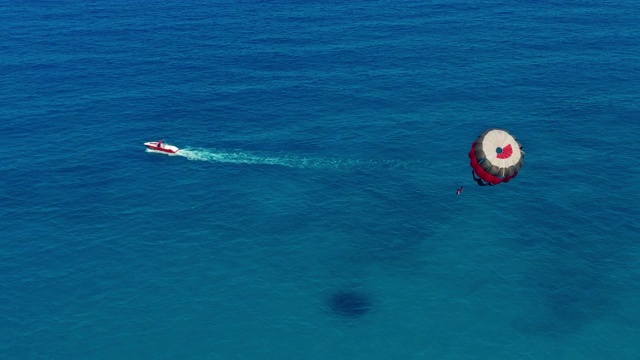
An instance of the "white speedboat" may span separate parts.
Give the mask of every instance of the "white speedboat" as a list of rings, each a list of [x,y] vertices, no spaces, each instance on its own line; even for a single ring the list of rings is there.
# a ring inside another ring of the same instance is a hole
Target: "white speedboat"
[[[178,147],[164,143],[164,142],[165,141],[161,140],[157,142],[147,142],[143,144],[149,149],[152,150],[166,153],[173,154],[177,153],[180,149]]]

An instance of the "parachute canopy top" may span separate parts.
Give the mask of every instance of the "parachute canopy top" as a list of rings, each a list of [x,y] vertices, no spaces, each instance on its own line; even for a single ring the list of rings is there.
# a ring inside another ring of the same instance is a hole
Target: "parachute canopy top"
[[[525,153],[522,150],[522,146],[515,137],[505,130],[499,129],[491,129],[481,134],[472,145],[469,153],[470,163],[474,173],[480,178],[475,180],[481,185],[495,185],[504,182],[508,182],[518,174],[523,165]]]

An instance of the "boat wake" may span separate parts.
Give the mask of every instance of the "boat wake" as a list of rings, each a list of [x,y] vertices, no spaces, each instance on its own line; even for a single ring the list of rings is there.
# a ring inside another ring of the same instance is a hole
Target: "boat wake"
[[[308,157],[284,154],[272,155],[255,153],[237,150],[238,151],[229,151],[198,148],[187,148],[181,150],[175,155],[184,157],[193,161],[203,161],[217,163],[250,164],[259,165],[270,165],[304,169],[305,168],[344,169],[349,168],[367,166],[400,167],[406,167],[409,163],[395,160],[374,160],[340,159]]]

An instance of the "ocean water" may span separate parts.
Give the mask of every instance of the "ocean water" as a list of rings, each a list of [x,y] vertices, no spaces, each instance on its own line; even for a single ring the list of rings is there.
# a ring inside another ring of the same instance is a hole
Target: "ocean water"
[[[245,1],[35,1],[0,1],[0,265],[0,359],[640,359],[640,173],[636,156],[640,150],[640,5],[635,1],[556,0]],[[523,170],[512,182],[492,187],[478,187],[472,181],[467,153],[476,136],[491,127],[506,128],[518,137],[527,154]],[[142,142],[162,139],[185,150],[174,157],[146,151]],[[336,294],[352,294],[346,301],[334,301]]]

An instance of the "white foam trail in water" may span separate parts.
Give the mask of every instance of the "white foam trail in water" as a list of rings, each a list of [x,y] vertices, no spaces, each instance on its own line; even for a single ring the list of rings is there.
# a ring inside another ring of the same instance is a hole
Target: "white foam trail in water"
[[[273,165],[297,168],[326,168],[341,169],[360,166],[372,166],[403,167],[409,164],[405,162],[394,160],[368,160],[317,158],[283,154],[281,155],[272,155],[258,154],[239,150],[235,151],[230,151],[196,148],[188,148],[186,149],[181,149],[176,155],[182,156],[190,160],[223,163],[246,164]]]

